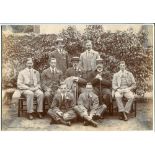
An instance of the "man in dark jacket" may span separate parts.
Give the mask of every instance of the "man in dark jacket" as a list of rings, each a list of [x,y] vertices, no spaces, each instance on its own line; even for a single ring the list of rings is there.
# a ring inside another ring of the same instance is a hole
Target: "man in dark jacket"
[[[66,70],[69,66],[69,59],[68,52],[63,49],[64,45],[63,43],[63,39],[62,38],[58,38],[56,41],[56,50],[52,51],[54,52],[49,53],[49,58],[56,58],[56,64],[57,68],[63,72],[64,74],[66,71]]]
[[[112,103],[112,92],[111,94],[112,90],[111,91],[112,84],[111,79],[109,77],[111,76],[107,75],[111,73],[109,73],[104,71],[103,62],[102,64],[103,60],[102,59],[98,59],[97,61],[98,63],[96,67],[96,70],[95,71],[91,73],[91,78],[90,82],[92,83],[94,90],[94,91],[99,97],[100,104],[101,104],[105,103],[107,107],[108,106]]]
[[[74,110],[73,109],[75,105],[75,104],[72,93],[71,93],[67,91],[67,87],[65,83],[61,83],[60,89],[55,95],[49,110],[48,109],[48,113],[51,117],[51,124],[56,123],[56,124],[59,123],[69,126],[71,125],[71,124],[70,120],[71,121],[75,119],[76,119],[77,116]]]
[[[67,69],[66,74],[66,79],[65,81],[67,85],[68,89],[70,89],[72,92],[76,97],[76,99],[77,99],[80,93],[83,92],[87,83],[87,81],[83,78],[84,76],[84,72],[78,65],[79,61],[79,57],[73,57],[72,60],[72,64],[73,66]]]
[[[54,58],[52,58],[48,61],[50,61],[50,67],[46,69],[42,72],[41,77],[42,88],[44,92],[45,98],[47,101],[49,106],[50,106],[50,102],[51,103],[55,93],[57,90],[60,84],[60,83],[63,79],[62,73],[61,71],[57,69],[56,64],[56,59]]]

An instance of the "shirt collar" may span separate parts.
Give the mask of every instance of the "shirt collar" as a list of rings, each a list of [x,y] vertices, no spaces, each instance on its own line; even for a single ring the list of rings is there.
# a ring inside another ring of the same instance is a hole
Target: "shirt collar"
[[[53,69],[55,73],[56,69],[57,68],[54,68],[50,67],[51,72],[53,72]]]

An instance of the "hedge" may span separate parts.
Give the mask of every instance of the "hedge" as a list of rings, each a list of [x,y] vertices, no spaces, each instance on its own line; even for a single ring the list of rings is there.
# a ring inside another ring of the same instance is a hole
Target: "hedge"
[[[2,52],[3,63],[2,61],[3,69],[2,79],[3,81],[3,87],[16,87],[16,82],[17,76],[19,71],[25,67],[25,61],[27,57],[33,57],[34,63],[34,68],[41,72],[48,67],[48,53],[55,49],[55,41],[57,37],[63,37],[65,44],[65,49],[69,52],[70,57],[75,56],[79,56],[84,50],[84,41],[88,39],[92,40],[93,45],[93,49],[99,52],[104,61],[104,68],[105,72],[110,72],[110,78],[112,79],[113,74],[119,70],[118,65],[120,60],[124,60],[127,65],[127,69],[132,72],[136,80],[137,84],[137,93],[143,93],[152,89],[152,88],[148,83],[149,80],[151,80],[153,73],[153,55],[152,48],[148,48],[143,45],[147,45],[147,33],[143,32],[135,33],[131,30],[129,31],[105,32],[102,25],[88,25],[84,31],[84,33],[78,32],[75,26],[70,26],[67,28],[62,30],[62,32],[57,35],[55,34],[28,34],[22,35],[18,34],[13,34],[7,35],[3,33],[2,36]]]

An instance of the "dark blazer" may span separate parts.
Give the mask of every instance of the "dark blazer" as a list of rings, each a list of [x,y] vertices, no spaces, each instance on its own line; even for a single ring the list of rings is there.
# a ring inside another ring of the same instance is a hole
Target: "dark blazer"
[[[66,70],[69,66],[69,59],[68,52],[64,50],[63,50],[61,54],[58,49],[54,50],[53,52],[49,53],[49,58],[53,57],[56,58],[57,64],[56,63],[57,68],[63,72],[64,74],[66,71]]]
[[[63,79],[62,72],[60,70],[56,69],[55,73],[52,73],[50,69],[50,67],[46,69],[42,72],[41,77],[41,85],[43,90],[46,91],[47,91],[48,88],[51,88],[53,91],[53,88],[55,92],[56,90],[54,89],[58,89],[58,87],[60,83]]]
[[[72,76],[79,77],[79,79],[78,84],[82,86],[85,85],[86,85],[87,81],[83,78],[85,73],[84,72],[82,69],[78,69],[76,70],[72,67],[71,67],[67,69],[65,76],[67,78]]]
[[[102,78],[101,82],[99,79],[95,78],[98,73],[96,70],[92,72],[91,75],[90,82],[92,83],[93,87],[98,87],[99,89],[100,85],[100,82],[103,88],[111,88],[112,87],[112,83],[111,80],[106,78],[104,74],[105,73],[101,73]]]

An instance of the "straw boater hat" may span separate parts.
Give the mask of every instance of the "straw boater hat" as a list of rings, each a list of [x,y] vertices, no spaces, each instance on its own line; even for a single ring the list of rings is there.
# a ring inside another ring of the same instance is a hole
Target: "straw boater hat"
[[[32,58],[27,58],[27,62],[33,63],[33,62]]]
[[[63,42],[63,38],[57,38],[55,42],[58,43],[59,42]]]
[[[72,57],[71,61],[74,62],[79,62],[79,57]]]
[[[103,67],[103,59],[101,58],[97,59],[96,60],[96,68]]]

